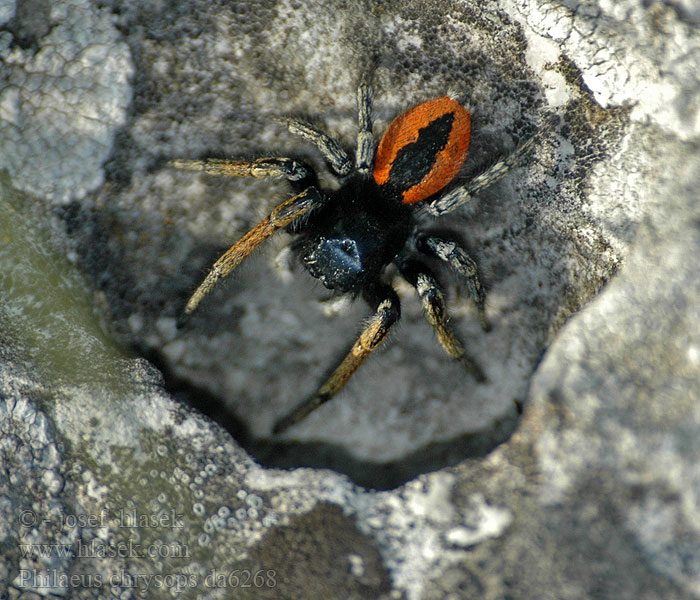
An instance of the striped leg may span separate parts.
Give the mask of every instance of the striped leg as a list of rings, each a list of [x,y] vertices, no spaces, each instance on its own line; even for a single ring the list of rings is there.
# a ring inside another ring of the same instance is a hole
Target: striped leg
[[[279,122],[285,125],[291,133],[300,137],[314,144],[324,157],[334,174],[341,178],[351,173],[353,166],[351,159],[345,151],[336,140],[312,125],[303,121],[291,118],[279,119]]]
[[[436,216],[441,216],[454,210],[471,200],[471,198],[490,186],[506,175],[508,171],[522,161],[543,138],[551,132],[558,119],[557,115],[551,115],[545,119],[541,128],[536,131],[534,135],[518,146],[511,154],[496,162],[483,172],[464,185],[456,188],[428,204],[426,208],[429,213]]]
[[[359,129],[357,134],[356,153],[355,161],[356,169],[361,175],[367,176],[371,169],[374,156],[374,139],[372,133],[372,89],[367,83],[363,83],[358,87],[357,94],[358,124]]]
[[[250,161],[209,158],[198,160],[177,159],[169,161],[168,166],[176,169],[203,172],[209,175],[235,177],[274,178],[285,178],[292,182],[299,183],[305,183],[304,187],[317,184],[316,175],[310,167],[301,161],[284,157],[265,157]]]
[[[484,382],[486,378],[481,369],[467,354],[464,346],[450,327],[447,322],[448,315],[443,295],[435,278],[427,266],[415,260],[405,260],[398,264],[401,273],[411,285],[415,287],[422,302],[426,318],[433,327],[443,348],[448,355],[462,364],[467,371],[479,382]]]
[[[418,250],[425,254],[439,259],[447,263],[453,271],[465,281],[469,293],[477,308],[481,325],[484,331],[491,330],[485,312],[485,292],[478,277],[477,266],[474,260],[454,241],[427,234],[418,234],[416,241],[416,246]]]

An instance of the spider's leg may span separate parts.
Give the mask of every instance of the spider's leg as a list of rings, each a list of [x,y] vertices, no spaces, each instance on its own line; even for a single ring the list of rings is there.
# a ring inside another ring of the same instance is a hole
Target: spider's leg
[[[362,176],[367,176],[371,170],[374,154],[374,139],[372,133],[372,89],[368,84],[363,82],[359,86],[357,92],[358,128],[355,163],[356,169]]]
[[[234,269],[259,245],[279,229],[285,227],[297,218],[323,202],[324,198],[315,187],[310,187],[274,208],[271,213],[224,253],[215,263],[207,276],[188,301],[184,310],[183,319],[188,318],[201,301],[211,290],[221,278],[226,276]]]
[[[425,254],[439,259],[447,263],[453,271],[465,281],[469,293],[477,308],[480,322],[483,330],[487,332],[490,328],[485,311],[485,293],[478,276],[477,266],[475,261],[469,256],[465,250],[454,241],[429,234],[421,234],[416,235],[416,246],[419,251]]]
[[[441,216],[454,210],[471,200],[471,198],[490,186],[504,176],[512,168],[522,161],[526,156],[552,129],[557,119],[556,116],[551,116],[545,120],[544,125],[537,130],[534,135],[521,144],[509,155],[493,164],[483,172],[476,176],[463,186],[458,187],[429,203],[426,207],[427,212],[436,216]]]
[[[443,348],[450,357],[460,362],[471,375],[478,381],[483,382],[486,378],[481,369],[467,354],[464,346],[447,323],[448,316],[445,301],[436,279],[427,266],[416,260],[409,259],[397,261],[397,265],[402,275],[409,283],[415,287],[422,302],[425,316],[434,329]]]
[[[335,175],[342,178],[350,174],[352,170],[353,166],[351,159],[345,151],[336,140],[312,125],[303,121],[291,118],[279,119],[282,124],[286,125],[290,133],[299,136],[315,145],[320,151]]]
[[[278,434],[300,421],[313,411],[329,400],[340,391],[363,362],[381,343],[386,337],[390,329],[400,317],[400,306],[398,297],[392,288],[384,284],[377,283],[364,292],[364,298],[375,307],[375,313],[368,323],[347,355],[329,378],[319,389],[317,393],[275,424],[273,432]]]
[[[220,176],[266,178],[285,178],[294,183],[306,183],[305,187],[316,184],[316,176],[313,170],[302,161],[284,157],[265,157],[250,161],[208,158],[197,160],[177,159],[169,161],[168,166],[178,169],[203,172],[210,175]]]

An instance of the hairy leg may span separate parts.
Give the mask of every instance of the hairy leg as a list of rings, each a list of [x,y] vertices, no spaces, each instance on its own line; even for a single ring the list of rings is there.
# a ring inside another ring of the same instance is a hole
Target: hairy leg
[[[456,274],[464,280],[470,295],[477,308],[482,329],[488,332],[490,328],[485,311],[485,293],[478,276],[477,266],[474,260],[455,242],[435,235],[425,234],[419,234],[416,238],[416,246],[419,251],[425,254],[439,259],[447,263]]]
[[[366,176],[370,173],[374,156],[374,140],[372,132],[372,88],[366,83],[361,83],[357,91],[358,128],[355,163],[356,169],[361,175]]]
[[[364,294],[365,299],[375,308],[375,313],[347,355],[329,378],[319,389],[317,393],[275,424],[273,432],[278,433],[282,432],[300,421],[313,411],[331,399],[343,388],[350,378],[365,360],[382,342],[386,337],[390,329],[400,317],[400,306],[398,297],[392,288],[386,285],[377,283]]]
[[[336,140],[312,125],[303,121],[291,118],[279,119],[279,122],[285,125],[291,133],[300,137],[314,144],[324,157],[334,174],[341,178],[349,175],[352,171],[353,165],[349,156]]]
[[[431,202],[426,207],[427,212],[436,216],[441,216],[454,210],[471,200],[471,198],[490,186],[503,177],[512,168],[522,161],[527,155],[544,137],[550,133],[558,119],[554,114],[545,119],[544,123],[534,135],[521,144],[509,155],[493,164],[487,169],[464,185],[456,188]]]
[[[210,175],[236,177],[274,178],[283,177],[291,181],[299,181],[315,176],[312,170],[302,161],[284,157],[264,157],[252,161],[232,160],[227,159],[207,158],[199,160],[177,159],[169,161],[169,166],[178,169],[203,172]]]
[[[470,374],[478,381],[482,382],[486,379],[480,367],[467,355],[464,345],[449,326],[447,321],[448,317],[445,301],[436,279],[427,266],[418,261],[408,259],[398,263],[399,270],[409,283],[415,287],[422,302],[425,316],[434,329],[443,348],[450,357],[461,363]]]
[[[310,187],[279,205],[265,218],[223,254],[215,263],[207,276],[187,302],[180,324],[190,316],[204,297],[209,293],[219,280],[229,274],[258,246],[276,231],[287,226],[293,221],[313,208],[323,203],[323,197],[314,187]]]

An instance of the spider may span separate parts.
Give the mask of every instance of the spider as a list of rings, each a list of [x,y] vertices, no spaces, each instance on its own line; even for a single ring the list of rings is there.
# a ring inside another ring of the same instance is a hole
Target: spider
[[[280,120],[290,132],[315,145],[340,184],[335,192],[321,190],[316,172],[305,162],[287,157],[266,157],[248,161],[207,158],[202,160],[172,160],[169,166],[214,175],[288,179],[296,194],[273,209],[270,214],[232,246],[216,262],[187,303],[179,324],[186,320],[220,279],[228,275],[259,245],[280,228],[297,236],[292,247],[309,274],[336,293],[362,297],[375,311],[345,358],[316,393],[275,424],[273,433],[283,432],[336,395],[368,356],[381,344],[400,317],[400,301],[394,289],[381,278],[390,263],[418,292],[426,316],[446,354],[463,365],[476,381],[486,381],[481,368],[467,355],[464,345],[449,326],[446,305],[436,277],[420,256],[444,261],[465,283],[485,331],[489,329],[484,307],[485,295],[477,273],[477,265],[459,244],[445,237],[418,230],[415,206],[436,217],[450,213],[505,175],[533,147],[544,128],[512,152],[463,185],[443,193],[462,168],[470,141],[471,115],[452,95],[426,101],[400,114],[391,122],[376,149],[372,132],[372,89],[365,81],[357,89],[358,131],[354,159],[330,136],[310,124],[294,118]]]

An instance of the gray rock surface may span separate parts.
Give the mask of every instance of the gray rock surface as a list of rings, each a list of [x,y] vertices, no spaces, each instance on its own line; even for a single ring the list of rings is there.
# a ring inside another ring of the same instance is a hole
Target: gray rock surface
[[[459,2],[195,2],[177,3],[0,2],[0,296],[0,598],[80,597],[291,598],[700,598],[700,402],[699,154],[698,13],[685,4],[503,2],[475,5]],[[493,331],[481,332],[472,307],[445,273],[453,323],[490,376],[488,385],[477,385],[442,353],[409,288],[390,273],[403,302],[403,323],[340,396],[279,439],[269,434],[272,423],[314,389],[350,345],[368,309],[324,303],[324,292],[284,258],[289,239],[280,233],[211,296],[184,332],[175,330],[177,312],[216,256],[289,194],[282,182],[223,181],[167,169],[164,160],[174,157],[296,155],[323,169],[316,152],[288,135],[273,117],[292,114],[310,119],[351,146],[355,133],[354,87],[373,67],[377,135],[397,113],[422,100],[456,89],[473,114],[473,139],[464,176],[472,175],[532,133],[545,114],[560,114],[561,122],[522,166],[444,223],[463,236],[483,273]]]
[[[132,91],[129,81],[134,72],[128,48],[115,28],[109,11],[84,0],[53,2],[46,0],[29,0],[17,3],[4,0],[1,4],[3,30],[0,34],[0,57],[3,67],[3,79],[0,91],[0,168],[6,168],[12,173],[14,185],[55,202],[67,202],[82,198],[104,182],[103,162],[110,156],[115,131],[125,124]]]

